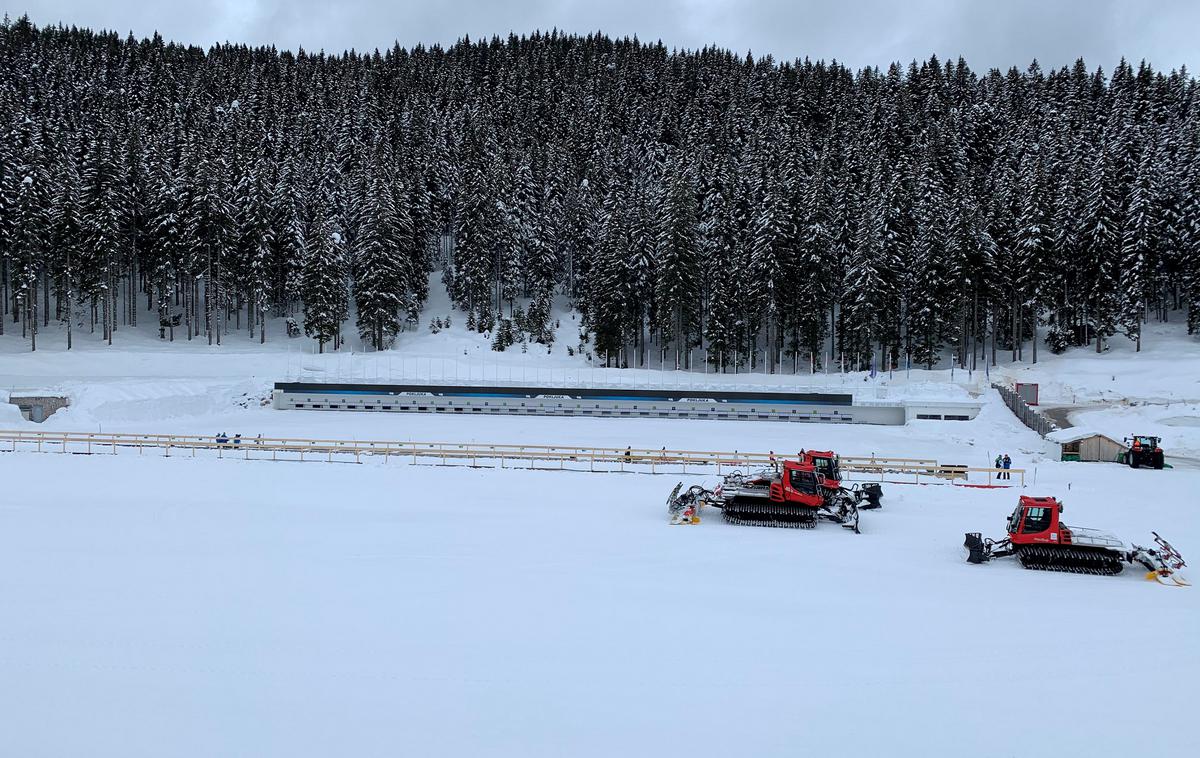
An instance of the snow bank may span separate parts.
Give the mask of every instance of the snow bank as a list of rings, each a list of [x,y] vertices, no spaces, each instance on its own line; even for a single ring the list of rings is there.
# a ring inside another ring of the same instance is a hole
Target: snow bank
[[[30,423],[24,419],[18,406],[9,403],[6,395],[0,395],[0,429],[5,428],[21,428]]]

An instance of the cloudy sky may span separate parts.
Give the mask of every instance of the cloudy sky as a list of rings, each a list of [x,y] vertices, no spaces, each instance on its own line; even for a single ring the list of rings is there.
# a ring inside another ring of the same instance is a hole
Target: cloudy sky
[[[943,57],[965,56],[973,68],[1023,66],[1036,57],[1045,68],[1067,64],[1079,56],[1108,70],[1122,55],[1134,61],[1145,59],[1162,69],[1200,64],[1196,35],[1200,25],[1200,0],[818,0],[469,0],[206,0],[176,2],[161,0],[0,0],[0,4],[12,18],[26,13],[38,24],[58,23],[130,31],[142,37],[156,30],[168,39],[205,45],[218,41],[269,43],[284,48],[335,51],[437,42],[450,43],[467,33],[473,37],[556,28],[579,33],[600,29],[612,36],[637,35],[644,40],[660,39],[670,47],[693,48],[710,44],[782,58],[837,59],[855,67],[924,58],[933,53]]]

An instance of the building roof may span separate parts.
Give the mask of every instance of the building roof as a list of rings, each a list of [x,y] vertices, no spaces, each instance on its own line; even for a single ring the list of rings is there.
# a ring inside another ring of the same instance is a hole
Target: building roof
[[[1090,429],[1082,427],[1069,427],[1071,428],[1056,430],[1046,435],[1046,439],[1060,444],[1064,444],[1074,442],[1093,437],[1102,437],[1119,446],[1125,447],[1124,443],[1117,441],[1108,436]]]

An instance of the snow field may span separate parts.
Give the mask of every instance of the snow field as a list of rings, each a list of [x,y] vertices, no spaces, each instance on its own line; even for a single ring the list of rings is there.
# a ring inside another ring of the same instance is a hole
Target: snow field
[[[882,510],[864,514],[862,536],[826,524],[811,532],[727,526],[711,510],[698,527],[667,527],[664,503],[675,477],[504,471],[413,466],[308,464],[0,453],[6,495],[0,506],[0,706],[12,755],[715,755],[934,755],[1099,755],[1192,744],[1195,736],[1178,709],[1196,694],[1200,622],[1195,591],[1148,584],[1133,568],[1115,578],[1023,571],[1009,561],[972,567],[961,560],[963,531],[999,535],[1018,492],[889,485]],[[1067,523],[1103,527],[1140,542],[1155,528],[1189,556],[1200,542],[1193,471],[1133,472],[1115,466],[1056,464],[1043,467],[1038,490],[1064,497]],[[1028,720],[1032,700],[1044,726],[1014,751],[1010,726]]]
[[[998,537],[1020,491],[885,485],[884,510],[863,513],[861,536],[825,524],[813,532],[727,526],[710,510],[699,527],[667,527],[664,500],[679,477],[444,468],[369,461],[363,465],[0,452],[0,754],[27,756],[385,756],[838,755],[1108,756],[1153,750],[1189,754],[1198,741],[1184,711],[1200,690],[1200,590],[1159,587],[1133,568],[1116,578],[1023,571],[1009,559],[974,567],[962,561],[964,531]],[[885,427],[639,419],[471,418],[403,414],[279,412],[260,406],[273,381],[295,373],[340,378],[413,375],[451,365],[453,371],[558,372],[632,383],[662,381],[659,371],[595,372],[565,351],[567,320],[551,355],[489,352],[486,339],[461,327],[429,333],[430,305],[420,331],[403,334],[397,353],[311,356],[275,332],[265,347],[231,334],[219,350],[198,341],[161,345],[152,328],[124,329],[113,350],[80,337],[69,354],[47,332],[33,355],[16,336],[0,337],[0,388],[66,391],[73,405],[37,426],[0,403],[0,429],[211,434],[756,451],[816,448],[985,466],[1001,451],[1030,472],[1027,493],[1061,496],[1067,524],[1102,528],[1146,545],[1156,529],[1195,564],[1200,558],[1199,470],[1133,471],[1110,464],[1059,464],[1054,447],[1023,427],[990,391],[978,420]],[[1080,421],[1114,435],[1164,432],[1168,452],[1200,451],[1193,345],[1176,330],[1150,325],[1139,357],[1117,345],[1106,355],[1041,353],[1038,366],[1004,366],[990,377],[1041,382],[1044,403],[1168,402],[1080,411]],[[870,397],[963,396],[962,373],[913,371],[911,376],[831,375],[827,386]]]

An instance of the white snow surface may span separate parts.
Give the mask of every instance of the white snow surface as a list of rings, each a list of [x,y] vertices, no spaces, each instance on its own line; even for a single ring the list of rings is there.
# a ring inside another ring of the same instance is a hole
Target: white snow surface
[[[1009,362],[1003,352],[999,357],[1003,363],[997,374],[1011,381],[1038,383],[1041,402],[1073,405],[1094,402],[1122,403],[1132,399],[1155,403],[1200,402],[1200,338],[1187,335],[1183,323],[1149,324],[1144,325],[1142,351],[1135,353],[1135,345],[1122,337],[1111,338],[1107,352],[1096,354],[1093,348],[1077,347],[1057,356],[1044,349],[1040,350],[1037,364],[1030,363],[1027,344],[1026,362]]]
[[[1132,567],[1118,578],[1022,571],[1010,558],[975,567],[963,561],[963,532],[999,536],[1020,491],[886,484],[883,510],[863,513],[861,536],[828,524],[811,531],[728,526],[712,511],[698,527],[667,527],[665,498],[680,476],[468,469],[378,462],[343,464],[0,452],[0,708],[4,756],[662,756],[1052,756],[1193,753],[1198,742],[1186,709],[1200,692],[1200,589],[1161,587]],[[48,329],[34,355],[17,336],[0,336],[0,388],[64,391],[73,404],[37,426],[0,404],[0,429],[215,434],[762,451],[819,448],[986,466],[1001,452],[1028,471],[1026,494],[1060,496],[1068,525],[1101,528],[1144,545],[1155,529],[1194,562],[1200,559],[1200,469],[1132,470],[1114,464],[1058,463],[1056,448],[1022,426],[991,391],[975,422],[918,421],[899,427],[635,419],[575,419],[276,411],[261,404],[277,378],[463,378],[571,383],[731,381],[741,384],[846,387],[861,397],[966,397],[1007,376],[1043,382],[1043,401],[1093,405],[1075,414],[1113,438],[1167,429],[1165,447],[1200,451],[1194,347],[1179,330],[1149,328],[1143,354],[1040,356],[1038,367],[1005,366],[985,377],[933,372],[705,379],[670,372],[596,371],[557,343],[550,355],[489,352],[486,339],[460,328],[429,333],[431,312],[389,353],[313,356],[274,326],[266,347],[234,334],[219,349],[197,341],[162,345],[150,328],[119,330],[112,349],[76,330],[76,349],[66,353]]]
[[[888,485],[883,510],[864,514],[862,536],[829,525],[810,531],[728,526],[710,511],[699,527],[667,527],[664,500],[675,479],[662,476],[482,470],[381,464],[345,465],[0,453],[6,498],[0,503],[0,713],[5,713],[7,755],[296,756],[926,755],[1022,756],[1125,755],[1156,748],[1185,755],[1196,734],[1183,712],[1196,694],[1200,616],[1196,590],[1159,587],[1133,568],[1116,578],[1023,571],[1009,560],[977,567],[964,563],[960,546],[965,530],[999,535],[1017,492]],[[1068,523],[1102,527],[1143,543],[1156,528],[1188,555],[1200,546],[1195,472],[1148,472],[1095,464],[1043,464],[1036,492],[1063,496]],[[1053,710],[1054,727],[1014,750],[1005,729],[1028,717],[1032,700]]]

